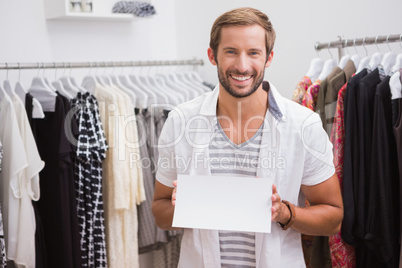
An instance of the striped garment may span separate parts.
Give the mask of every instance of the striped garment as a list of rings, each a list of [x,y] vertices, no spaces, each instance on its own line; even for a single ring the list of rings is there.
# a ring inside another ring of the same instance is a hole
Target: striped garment
[[[212,175],[239,176],[256,176],[257,167],[261,140],[262,136],[262,127],[247,141],[239,145],[234,144],[226,135],[220,125],[217,123],[213,137],[209,146],[210,154],[210,165]],[[256,267],[255,250],[255,233],[247,232],[221,231],[219,233],[221,261],[221,267]]]

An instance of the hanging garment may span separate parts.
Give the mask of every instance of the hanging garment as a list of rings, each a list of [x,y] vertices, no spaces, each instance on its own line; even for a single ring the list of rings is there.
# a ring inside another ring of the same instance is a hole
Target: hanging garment
[[[158,228],[158,229],[166,234],[168,242],[159,250],[155,251],[153,254],[154,268],[176,268],[178,265],[180,254],[181,239],[183,233],[182,229],[178,230],[174,230],[164,231]],[[160,110],[155,117],[155,136],[156,140],[158,140],[162,130],[164,124],[168,116],[169,110]],[[158,159],[158,154],[156,154],[156,159]],[[160,234],[161,238],[163,236]]]
[[[309,87],[303,97],[302,101],[302,105],[308,108],[314,112],[316,107],[319,91],[321,83],[321,80],[317,79],[316,79]]]
[[[397,101],[397,105],[395,105],[397,108],[397,112],[398,116],[396,121],[394,124],[394,133],[396,141],[398,157],[399,180],[399,192],[400,210],[402,207],[402,98],[399,98],[395,101]],[[400,241],[402,244],[402,213],[400,213]],[[399,267],[402,267],[402,245],[400,245],[401,249],[400,250],[400,254]],[[400,74],[400,81],[402,85],[402,68],[399,70]]]
[[[358,175],[359,155],[358,119],[357,110],[357,101],[358,103],[357,93],[359,89],[359,84],[362,78],[367,75],[367,69],[364,69],[351,78],[347,86],[344,102],[345,135],[344,167],[343,182],[343,200],[345,209],[341,229],[342,237],[346,243],[356,246],[357,242],[354,232],[355,230],[355,218],[357,214],[356,210],[358,193],[357,189],[357,184],[355,179]]]
[[[324,130],[328,129],[327,128],[326,126],[325,105],[325,97],[327,93],[328,84],[330,80],[342,71],[338,66],[335,66],[332,70],[321,83],[320,88],[317,99],[316,111],[320,116],[323,126]]]
[[[45,241],[45,236],[42,222],[37,205],[37,203],[33,201],[32,206],[34,210],[35,216],[35,223],[36,227],[35,234],[35,260],[36,266],[34,267],[46,268],[48,267],[47,262],[46,246]],[[25,107],[27,115],[28,120],[34,137],[36,137],[36,130],[35,125],[33,120],[34,116],[34,107],[33,96],[27,92],[25,95]]]
[[[383,81],[376,86],[374,101],[373,120],[372,127],[373,131],[372,140],[371,165],[366,167],[369,171],[365,180],[367,192],[367,210],[364,241],[370,252],[369,254],[377,259],[376,263],[372,261],[366,263],[364,267],[397,267],[399,263],[399,232],[400,228],[399,219],[400,210],[399,205],[399,189],[398,158],[395,139],[393,133],[391,95],[389,83],[390,78],[388,75]]]
[[[331,135],[334,118],[335,113],[337,104],[338,93],[341,88],[345,83],[349,81],[349,80],[356,70],[355,66],[352,60],[349,60],[343,69],[328,81],[328,84],[324,98],[325,108],[325,119],[326,131],[329,137]]]
[[[137,204],[141,203],[145,198],[142,180],[142,170],[139,170],[137,163],[130,158],[139,155],[138,146],[137,128],[135,118],[133,106],[128,96],[120,92],[115,88],[105,88],[97,84],[94,91],[94,95],[100,104],[99,108],[101,119],[105,132],[109,147],[103,164],[103,170],[104,186],[103,191],[105,215],[106,239],[108,267],[139,267],[138,244],[138,229]]]
[[[45,238],[47,261],[48,267],[81,267],[81,260],[80,243],[73,174],[73,165],[71,157],[72,151],[72,147],[66,135],[66,130],[68,130],[72,136],[77,136],[78,130],[74,120],[71,120],[71,129],[65,128],[66,113],[70,110],[69,100],[60,95],[56,96],[55,112],[45,112],[45,119],[34,119],[33,123],[36,130],[36,141],[41,157],[45,162],[45,168],[40,172],[41,183],[40,185],[41,197],[37,204],[38,209],[43,225],[45,232]]]
[[[398,112],[398,117],[393,129],[396,141],[397,151],[398,157],[399,179],[399,201],[400,209],[402,206],[402,154],[402,98],[399,98],[395,100]],[[401,246],[399,265],[400,268],[402,264],[402,248]],[[400,241],[402,240],[402,225],[400,225],[400,236],[401,240]],[[401,212],[400,219],[400,224],[402,221],[402,214]]]
[[[7,95],[3,95],[0,104],[0,121],[2,122],[0,125],[0,139],[3,145],[4,156],[2,160],[2,171],[0,174],[1,187],[0,188],[0,203],[2,204],[4,220],[4,234],[6,243],[7,255],[8,260],[17,260],[18,244],[17,246],[19,225],[21,193],[24,189],[20,182],[24,181],[23,177],[24,169],[28,164],[23,141],[19,129],[17,118],[12,101]]]
[[[19,219],[17,233],[17,244],[15,256],[13,260],[17,264],[22,264],[26,267],[35,267],[35,232],[36,226],[34,208],[33,210],[32,201],[37,201],[40,195],[39,186],[39,172],[44,168],[44,162],[41,160],[27,116],[24,105],[20,98],[15,93],[11,98],[13,103],[22,141],[24,145],[26,156],[28,163],[22,172],[21,182],[19,181]]]
[[[340,185],[341,192],[343,193],[344,188],[343,183],[343,175],[344,153],[345,130],[344,115],[344,100],[346,89],[348,84],[346,82],[339,91],[337,101],[337,105],[332,132],[330,140],[333,144],[334,158],[334,163],[337,175]],[[337,268],[352,268],[356,267],[355,252],[354,247],[344,242],[341,236],[341,232],[334,235],[329,237],[329,242],[331,254],[332,267]]]
[[[302,103],[302,100],[304,95],[309,87],[312,83],[311,79],[309,77],[305,76],[304,76],[301,81],[297,84],[296,88],[294,91],[293,95],[292,100],[300,104]]]
[[[104,214],[102,194],[102,161],[106,155],[107,145],[102,125],[100,121],[98,104],[95,98],[88,93],[84,94],[78,93],[76,98],[71,100],[72,108],[75,112],[74,114],[78,124],[78,134],[74,165],[75,165],[75,184],[77,203],[77,208],[80,231],[82,262],[82,267],[107,267],[106,246],[106,241],[104,230]]]

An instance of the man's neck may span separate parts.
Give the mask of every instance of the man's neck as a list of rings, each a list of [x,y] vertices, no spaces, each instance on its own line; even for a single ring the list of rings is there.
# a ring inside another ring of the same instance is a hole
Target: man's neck
[[[232,120],[247,120],[254,116],[265,116],[268,106],[268,94],[264,89],[263,91],[262,84],[254,93],[247,97],[242,98],[238,98],[231,96],[225,89],[221,89],[219,93],[217,107],[217,117],[228,117]]]
[[[218,98],[217,111],[218,120],[226,135],[236,144],[240,144],[248,140],[256,133],[263,123],[268,106],[268,93],[261,87],[255,91],[252,95],[242,98],[236,98],[227,93],[224,89],[220,91]]]

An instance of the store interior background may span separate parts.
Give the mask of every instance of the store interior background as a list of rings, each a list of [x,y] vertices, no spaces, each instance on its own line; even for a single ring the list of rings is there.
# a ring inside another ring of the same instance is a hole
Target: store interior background
[[[135,18],[129,22],[107,21],[80,21],[46,20],[45,15],[44,0],[14,0],[12,1],[0,1],[0,63],[99,61],[130,61],[200,59],[204,60],[204,65],[197,68],[202,78],[212,84],[217,84],[216,68],[209,63],[207,56],[210,29],[216,17],[224,12],[237,7],[248,6],[258,8],[269,15],[277,34],[273,62],[266,72],[266,79],[272,82],[285,97],[290,98],[297,83],[306,73],[313,58],[318,57],[328,60],[331,56],[327,49],[317,53],[314,48],[316,42],[327,42],[337,40],[339,35],[345,39],[359,38],[402,33],[402,0],[369,1],[357,0],[322,1],[316,0],[301,1],[295,0],[250,0],[246,1],[234,0],[156,0],[148,1],[156,8],[157,14],[149,18]],[[28,88],[33,77],[38,75],[38,70],[22,70],[20,74],[18,70],[0,70],[0,82],[7,78],[14,84],[19,76],[24,86]],[[89,69],[55,70],[45,70],[45,74],[50,80],[68,73],[78,78],[89,73]],[[395,53],[402,53],[402,42],[388,44]],[[152,68],[136,68],[124,70],[124,72],[155,72]],[[141,268],[149,267],[149,256],[141,256]],[[369,55],[377,51],[377,47],[373,45],[366,46]],[[93,0],[94,6],[99,2],[106,2],[113,6],[114,0]],[[379,48],[382,53],[389,52],[389,47],[382,43]],[[365,49],[360,46],[356,49],[361,56],[365,56]],[[337,58],[337,49],[332,49],[333,58]],[[348,49],[351,55],[357,53],[353,47]],[[158,70],[174,69],[175,67],[164,67]],[[103,69],[99,68],[97,72],[102,73]],[[115,72],[123,71],[118,68]]]

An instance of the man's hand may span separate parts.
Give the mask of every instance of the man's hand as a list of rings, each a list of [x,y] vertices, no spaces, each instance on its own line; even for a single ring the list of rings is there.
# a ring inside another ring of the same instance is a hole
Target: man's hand
[[[272,209],[271,207],[272,212],[271,221],[276,221],[281,223],[284,224],[288,223],[290,219],[290,214],[289,210],[286,205],[284,205],[281,201],[280,195],[277,191],[276,185],[273,184],[272,189],[272,199],[271,197],[272,203]]]

